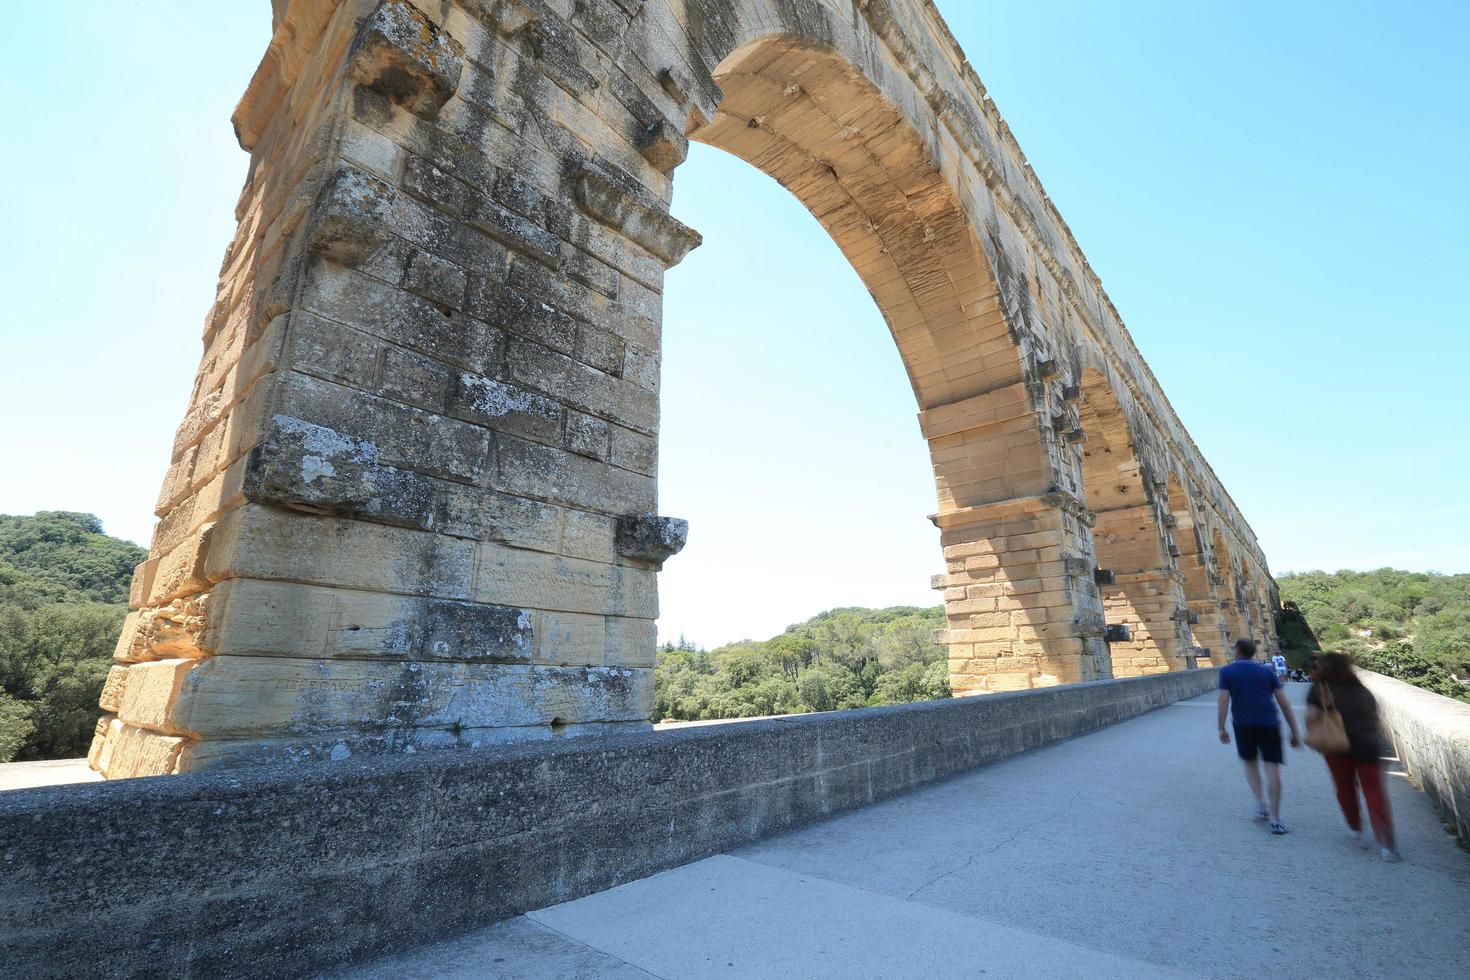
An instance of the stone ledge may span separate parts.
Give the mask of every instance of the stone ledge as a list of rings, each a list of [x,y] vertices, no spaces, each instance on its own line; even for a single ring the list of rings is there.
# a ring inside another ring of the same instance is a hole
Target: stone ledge
[[[1413,780],[1435,799],[1447,820],[1453,824],[1463,842],[1470,843],[1470,705],[1370,671],[1359,670],[1358,674],[1377,700],[1381,719],[1392,739],[1398,755]]]
[[[478,751],[274,767],[0,793],[0,954],[16,975],[94,975],[291,976],[314,972],[427,942],[630,881],[906,791],[993,761],[1083,734],[1214,688],[1216,672],[1201,670],[926,703]]]

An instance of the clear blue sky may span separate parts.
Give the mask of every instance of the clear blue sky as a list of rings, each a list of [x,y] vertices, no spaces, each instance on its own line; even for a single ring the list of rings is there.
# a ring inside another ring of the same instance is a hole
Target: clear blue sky
[[[1126,4],[939,2],[941,8],[1118,307],[1171,401],[1258,534],[1274,571],[1346,567],[1470,570],[1470,441],[1466,426],[1470,109],[1470,6],[1450,3]],[[9,55],[0,68],[0,96],[11,112],[0,167],[0,284],[6,301],[0,328],[0,513],[71,508],[98,512],[111,532],[146,542],[170,438],[182,412],[245,164],[227,119],[269,37],[266,1],[26,4],[9,13]],[[902,367],[870,298],[817,224],[777,185],[737,160],[697,146],[677,177],[675,211],[707,239],[668,279],[661,511],[692,519],[690,546],[664,572],[662,633],[708,644],[771,633],[834,604],[934,603],[927,576],[939,569],[932,483]]]

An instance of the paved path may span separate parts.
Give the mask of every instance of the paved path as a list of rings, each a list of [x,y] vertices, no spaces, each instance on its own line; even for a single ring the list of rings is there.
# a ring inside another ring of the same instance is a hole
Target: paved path
[[[35,788],[47,786],[87,782],[102,781],[102,775],[89,768],[85,758],[0,764],[0,791]]]
[[[1273,837],[1248,815],[1250,799],[1233,752],[1214,739],[1214,694],[1171,706],[1092,735],[993,765],[929,788],[741,849],[361,968],[350,977],[662,978],[1049,977],[1470,977],[1470,858],[1448,835],[1429,801],[1398,774],[1390,780],[1404,863],[1390,865],[1348,844],[1322,760],[1309,751],[1290,754],[1285,775],[1288,837]],[[1291,685],[1299,707],[1307,686]]]

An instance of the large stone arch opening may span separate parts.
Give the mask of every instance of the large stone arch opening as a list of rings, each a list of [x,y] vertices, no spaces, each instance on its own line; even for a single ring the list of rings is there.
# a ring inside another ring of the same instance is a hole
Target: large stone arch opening
[[[1227,543],[1224,535],[1218,525],[1212,529],[1212,561],[1217,572],[1219,603],[1230,643],[1243,638],[1250,638],[1250,626],[1245,615],[1244,591],[1241,579],[1239,563]]]
[[[1103,466],[1104,449],[1146,437],[1149,465],[1176,453],[1189,458],[1238,541],[1250,533],[1184,433],[1081,252],[932,4],[694,0],[571,4],[553,0],[272,0],[274,39],[233,120],[251,160],[194,390],[158,504],[160,521],[106,689],[92,763],[111,777],[643,729],[651,709],[657,571],[683,542],[681,523],[656,513],[663,277],[700,239],[668,214],[675,172],[693,138],[724,148],[779,179],[818,217],[858,271],[888,321],[914,391],[935,474],[948,645],[953,690],[971,694],[1093,679],[1110,674],[1096,559],[1114,565],[1114,604],[1139,630],[1114,656],[1130,674],[1186,666],[1188,642],[1174,616],[1184,601],[1160,523],[1156,486],[1135,464]],[[1089,386],[1084,425],[1075,416],[1084,385],[1071,358],[1082,338],[1099,348],[1132,419]],[[1091,428],[1098,470],[1081,477],[1077,447]]]
[[[1009,538],[1045,533],[1045,514],[985,511],[985,505],[1046,489],[1052,472],[1031,395],[1025,388],[1023,355],[1005,313],[1000,287],[959,199],[921,137],[864,74],[835,51],[787,35],[768,35],[747,42],[724,59],[711,75],[723,94],[711,121],[691,130],[691,138],[730,152],[780,182],[814,215],[852,264],[888,324],[918,404],[936,481],[937,513],[948,571],[945,578],[952,685],[959,694],[1027,687],[1063,673],[1044,647],[1054,613],[1037,586],[1047,572],[1061,572],[1058,542],[1019,541],[1011,548]],[[1075,664],[1067,664],[1066,677],[1080,676]]]
[[[1177,582],[1154,498],[1155,494],[1139,456],[1129,418],[1104,373],[1090,366],[1082,374],[1079,426],[1086,437],[1081,444],[1083,482],[1088,509],[1096,516],[1091,529],[1104,611],[1113,635],[1109,643],[1113,676],[1132,676],[1183,669],[1190,653],[1178,617]]]
[[[1196,648],[1196,658],[1201,665],[1209,663],[1222,664],[1228,659],[1228,640],[1205,549],[1204,510],[1187,491],[1178,474],[1171,471],[1168,478],[1167,494],[1168,508],[1166,518],[1177,553],[1177,564],[1183,576],[1183,588],[1188,610],[1187,624],[1191,640]]]

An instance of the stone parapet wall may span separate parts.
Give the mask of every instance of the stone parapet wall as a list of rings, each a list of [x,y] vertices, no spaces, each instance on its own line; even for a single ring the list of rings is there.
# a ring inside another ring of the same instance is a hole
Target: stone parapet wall
[[[1470,705],[1373,672],[1359,670],[1359,675],[1377,700],[1381,720],[1391,737],[1398,756],[1414,782],[1434,798],[1463,841],[1470,842]]]
[[[298,764],[0,793],[0,952],[6,973],[40,978],[85,976],[272,977],[303,975],[440,938],[626,882],[905,791],[1017,753],[1068,739],[1214,688],[1217,672],[1202,670],[951,700],[585,740],[520,744],[486,752],[439,753]]]

